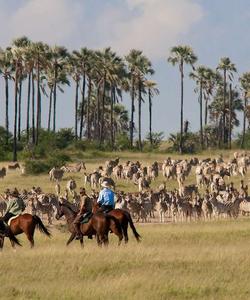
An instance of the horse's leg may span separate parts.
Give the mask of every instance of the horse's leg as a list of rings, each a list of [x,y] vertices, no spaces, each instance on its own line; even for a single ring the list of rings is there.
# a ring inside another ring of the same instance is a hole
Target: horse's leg
[[[76,234],[74,233],[72,233],[66,244],[67,247],[74,239]]]
[[[25,232],[26,235],[28,240],[29,240],[30,244],[30,247],[33,248],[34,246],[34,239],[33,234],[29,233],[27,233]]]
[[[83,240],[83,236],[79,239],[81,247],[83,248],[84,246]]]
[[[125,244],[129,243],[128,242],[128,223],[127,222],[122,224],[122,229],[124,237]]]
[[[101,246],[101,240],[99,234],[96,234],[97,243],[100,248]]]

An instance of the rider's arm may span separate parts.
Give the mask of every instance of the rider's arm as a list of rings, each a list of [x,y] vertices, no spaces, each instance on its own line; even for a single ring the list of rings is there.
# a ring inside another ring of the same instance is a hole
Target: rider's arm
[[[12,207],[14,203],[14,200],[8,200],[7,205],[7,207],[5,213],[8,213],[9,211]]]
[[[97,202],[98,204],[102,204],[103,202],[103,193],[104,192],[100,191]]]

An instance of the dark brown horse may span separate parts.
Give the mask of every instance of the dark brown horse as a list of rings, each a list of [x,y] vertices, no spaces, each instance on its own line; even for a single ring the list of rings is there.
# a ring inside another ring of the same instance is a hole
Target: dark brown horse
[[[107,215],[114,217],[119,223],[122,229],[122,231],[124,238],[125,243],[129,242],[128,241],[128,224],[129,224],[132,231],[138,243],[139,242],[141,241],[141,237],[136,230],[135,226],[134,226],[132,218],[129,212],[125,210],[121,209],[114,209],[104,214]],[[93,213],[97,213],[100,208],[96,200],[96,198],[93,203],[93,207],[92,211]]]
[[[87,223],[80,225],[80,229],[84,237],[85,236],[89,236],[96,235],[98,246],[104,245],[108,245],[108,234],[110,230],[118,236],[119,240],[118,244],[119,246],[123,238],[122,230],[119,223],[115,218],[111,216],[107,216],[101,213],[95,213],[90,219]],[[60,219],[64,215],[68,224],[68,228],[71,233],[71,235],[66,245],[69,245],[73,241],[76,236],[76,233],[73,224],[77,214],[77,212],[73,210],[70,204],[64,202],[59,204],[57,210],[56,219]],[[80,239],[81,246],[83,246],[83,238]]]
[[[9,237],[10,240],[12,245],[16,245],[21,246],[20,242],[18,240],[9,229],[6,228],[3,222],[4,221],[0,221],[0,251],[2,251],[4,245],[4,241],[5,237]]]
[[[20,234],[24,232],[26,236],[30,243],[31,248],[35,247],[34,246],[34,232],[37,227],[42,233],[43,233],[49,237],[52,235],[44,225],[41,220],[38,216],[25,213],[25,214],[20,215],[16,218],[12,220],[11,221],[9,228],[11,233],[15,236]],[[14,248],[16,243],[15,244],[12,240],[11,243],[13,248]]]

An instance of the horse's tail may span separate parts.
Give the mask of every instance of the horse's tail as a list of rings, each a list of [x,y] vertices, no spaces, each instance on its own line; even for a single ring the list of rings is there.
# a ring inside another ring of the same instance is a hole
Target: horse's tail
[[[118,233],[122,235],[123,234],[122,229],[122,228],[119,222],[114,216],[106,214],[106,216],[109,220],[114,222],[118,231]]]
[[[49,237],[51,237],[51,233],[49,231],[44,225],[42,221],[37,215],[33,215],[33,219],[40,232],[48,236]]]
[[[125,214],[127,217],[131,230],[132,230],[135,237],[137,241],[137,242],[141,242],[141,237],[138,232],[137,232],[135,227],[131,216],[130,213],[124,210],[123,210]]]

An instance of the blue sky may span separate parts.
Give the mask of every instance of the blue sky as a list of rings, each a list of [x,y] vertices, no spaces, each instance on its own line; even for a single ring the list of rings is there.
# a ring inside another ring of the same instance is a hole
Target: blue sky
[[[12,39],[22,35],[26,35],[35,41],[40,40],[52,44],[64,45],[71,50],[86,46],[90,48],[102,48],[110,46],[120,54],[124,55],[132,48],[137,48],[143,50],[153,63],[156,72],[153,79],[157,82],[161,94],[154,99],[154,111],[153,126],[155,131],[163,131],[166,135],[179,129],[179,109],[180,104],[179,87],[179,71],[167,63],[167,57],[172,46],[179,44],[187,44],[192,46],[199,59],[198,64],[203,64],[214,68],[221,57],[229,56],[236,65],[238,70],[237,78],[243,72],[250,70],[250,40],[248,36],[250,21],[250,0],[107,0],[0,0],[0,23],[1,29],[0,44],[3,48],[10,44]],[[194,83],[187,77],[190,69],[186,68],[185,85],[185,108],[184,115],[191,123],[191,128],[195,131],[198,127],[198,107],[197,96],[194,92]],[[59,96],[58,105],[58,127],[72,127],[74,115],[73,110],[74,88],[65,90],[64,94]],[[2,79],[0,85],[0,124],[4,125],[4,93]],[[143,129],[144,133],[148,131],[148,123],[147,106],[145,103],[144,108]],[[48,99],[44,98],[43,125],[47,122],[47,109]],[[124,95],[124,104],[129,105],[129,95]],[[11,99],[13,103],[13,94]]]

